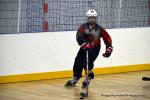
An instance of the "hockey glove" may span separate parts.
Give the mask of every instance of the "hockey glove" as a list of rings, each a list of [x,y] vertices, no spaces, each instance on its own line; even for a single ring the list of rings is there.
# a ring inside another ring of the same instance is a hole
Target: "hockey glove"
[[[108,47],[105,52],[105,54],[104,52],[102,56],[107,58],[108,57],[110,56],[113,50],[113,48],[112,47]]]
[[[91,49],[93,47],[88,43],[83,43],[82,46],[83,49]]]

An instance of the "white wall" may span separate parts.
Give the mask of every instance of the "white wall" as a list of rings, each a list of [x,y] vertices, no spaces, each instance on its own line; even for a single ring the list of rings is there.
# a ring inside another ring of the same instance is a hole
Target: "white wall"
[[[6,34],[0,35],[0,76],[4,75],[21,74],[31,73],[42,72],[56,71],[67,70],[71,70],[74,62],[74,59],[76,55],[79,48],[79,47],[76,42],[75,35],[76,37],[76,32],[74,31],[70,31],[72,32],[58,32],[36,33],[14,34]],[[149,47],[150,39],[150,28],[130,28],[128,29],[115,29],[107,30],[112,37],[113,43],[114,51],[111,57],[107,59],[101,56],[105,49],[105,47],[103,43],[102,42],[102,47],[101,52],[95,63],[95,67],[105,67],[122,65],[139,64],[150,63],[150,45]]]
[[[120,29],[115,29],[107,30],[110,35],[111,35],[113,42],[113,46],[114,48],[112,56],[108,59],[104,58],[101,56],[96,62],[96,66],[115,66],[125,65],[140,64],[150,63],[150,45],[149,47],[150,39],[150,28],[146,27],[148,28],[130,28],[124,29],[126,28]],[[103,51],[105,50],[103,47]],[[104,45],[103,46],[104,48]]]

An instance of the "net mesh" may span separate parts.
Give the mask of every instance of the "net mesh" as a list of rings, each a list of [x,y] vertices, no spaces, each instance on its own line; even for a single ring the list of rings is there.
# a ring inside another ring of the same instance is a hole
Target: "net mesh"
[[[27,32],[25,33],[32,32],[44,32],[43,25],[45,18],[48,22],[48,31],[52,32],[57,31],[72,31],[77,30],[78,27],[83,23],[87,21],[85,14],[88,10],[89,9],[93,8],[97,11],[98,15],[97,19],[98,23],[99,24],[106,28],[121,28],[142,27],[148,27],[149,25],[150,13],[149,0],[0,0],[0,33],[6,33]],[[43,5],[46,1],[48,4],[48,12],[46,16],[43,10]]]

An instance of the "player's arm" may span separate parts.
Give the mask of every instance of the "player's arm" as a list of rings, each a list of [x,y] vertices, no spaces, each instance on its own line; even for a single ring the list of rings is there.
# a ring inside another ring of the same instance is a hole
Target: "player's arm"
[[[106,48],[111,47],[112,47],[112,40],[110,36],[107,31],[103,28],[101,28],[100,33],[101,33],[101,37],[102,37],[104,42],[106,46]]]
[[[85,39],[84,28],[83,26],[80,26],[78,30],[76,35],[76,39],[79,45],[81,46],[85,43]]]
[[[86,42],[85,37],[86,39],[84,31],[85,30],[83,26],[80,26],[80,27],[77,32],[76,37],[76,39],[78,43],[81,47],[81,48],[86,49],[90,49],[91,47],[91,45],[87,43]]]
[[[109,57],[111,54],[113,50],[112,44],[112,40],[110,36],[107,31],[103,28],[101,28],[100,33],[101,33],[101,37],[102,37],[104,42],[106,46],[106,50],[104,54],[102,55],[105,57]]]

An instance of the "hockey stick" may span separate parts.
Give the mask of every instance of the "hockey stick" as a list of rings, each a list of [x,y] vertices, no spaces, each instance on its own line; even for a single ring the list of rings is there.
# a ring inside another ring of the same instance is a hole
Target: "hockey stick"
[[[88,57],[89,59],[88,54],[88,50],[86,50],[86,64],[87,62],[86,69],[86,82],[88,83],[88,71],[89,69],[88,66],[89,68],[88,63]],[[87,84],[87,88],[86,86],[84,93],[82,88],[82,92],[80,92],[80,99],[84,99],[84,97],[88,97],[88,86]]]
[[[150,81],[150,77],[142,77],[142,80],[145,81]]]

